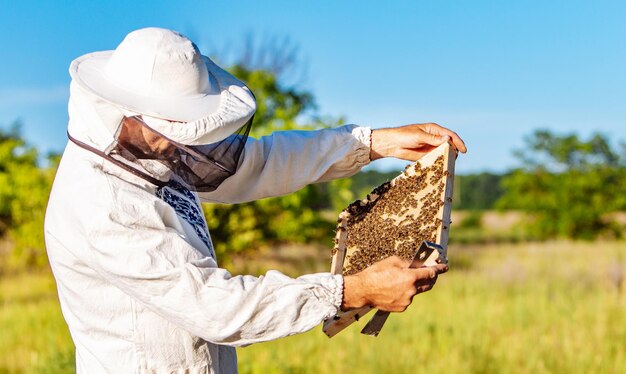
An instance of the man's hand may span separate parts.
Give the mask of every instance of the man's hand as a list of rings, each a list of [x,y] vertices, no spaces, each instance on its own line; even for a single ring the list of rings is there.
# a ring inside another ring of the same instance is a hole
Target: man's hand
[[[415,124],[394,128],[376,129],[372,131],[372,138],[370,159],[374,160],[385,157],[393,157],[411,161],[416,161],[433,149],[445,142],[450,141],[458,151],[465,154],[467,150],[463,141],[455,132],[433,123],[426,123],[424,124]]]
[[[383,311],[396,312],[402,312],[407,308],[416,294],[430,290],[436,282],[438,274],[445,273],[448,269],[447,265],[441,264],[432,267],[408,268],[410,261],[404,260],[396,256],[392,256],[381,261],[356,274],[344,277],[344,290],[342,306],[343,310],[358,308],[369,305]]]

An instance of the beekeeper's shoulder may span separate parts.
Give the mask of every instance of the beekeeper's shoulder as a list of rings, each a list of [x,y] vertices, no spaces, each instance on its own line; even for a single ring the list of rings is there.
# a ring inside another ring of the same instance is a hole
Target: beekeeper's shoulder
[[[161,202],[154,193],[156,187],[131,173],[92,153],[71,144],[66,149],[58,169],[51,194],[47,213],[59,221],[75,220],[88,231],[90,226],[95,226],[103,224],[112,220],[117,222],[122,221],[128,224],[142,222],[146,224],[158,217]]]

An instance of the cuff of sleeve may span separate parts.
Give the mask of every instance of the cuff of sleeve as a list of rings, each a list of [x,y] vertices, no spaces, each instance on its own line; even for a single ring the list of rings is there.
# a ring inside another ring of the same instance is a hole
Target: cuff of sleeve
[[[343,300],[343,291],[344,281],[342,275],[332,275],[331,279],[333,284],[328,287],[331,291],[330,298],[330,302],[336,309],[332,314],[332,315],[336,314],[337,310],[339,310],[342,304]]]
[[[364,165],[368,164],[372,160],[370,159],[371,151],[371,139],[372,129],[369,127],[365,127],[355,126],[352,130],[352,135],[360,142],[361,146],[356,150],[356,154],[357,162],[361,163]]]
[[[321,301],[325,302],[328,307],[323,316],[323,319],[327,319],[335,316],[340,309],[343,299],[343,291],[344,281],[342,275],[336,275],[325,273],[320,273],[318,274],[313,274],[300,277],[301,278],[310,278],[314,277],[318,279],[314,282],[320,285],[312,290],[316,298]]]

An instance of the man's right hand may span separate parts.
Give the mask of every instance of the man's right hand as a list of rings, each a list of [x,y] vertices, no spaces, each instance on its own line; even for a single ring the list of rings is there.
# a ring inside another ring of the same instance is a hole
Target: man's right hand
[[[400,258],[396,256],[392,256],[376,263],[364,270],[356,274],[344,277],[344,291],[341,309],[346,310],[358,308],[368,305],[383,311],[396,312],[402,312],[407,308],[416,294],[430,290],[436,282],[438,274],[445,273],[448,269],[448,265],[440,264],[434,266],[417,268],[408,268],[411,262]]]

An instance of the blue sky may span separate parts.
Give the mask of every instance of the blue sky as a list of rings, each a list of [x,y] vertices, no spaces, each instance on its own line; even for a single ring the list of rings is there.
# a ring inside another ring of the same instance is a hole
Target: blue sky
[[[584,136],[599,130],[616,140],[626,140],[626,4],[622,1],[308,1],[10,1],[0,0],[0,47],[0,126],[6,126],[20,117],[26,139],[43,150],[62,150],[65,143],[69,78],[67,69],[72,59],[91,51],[114,49],[127,33],[140,27],[157,26],[175,29],[193,38],[204,52],[240,49],[246,35],[287,37],[298,46],[308,71],[301,87],[314,92],[321,114],[345,117],[349,122],[376,127],[431,121],[453,128],[466,140],[470,152],[457,162],[457,172],[502,171],[516,165],[512,150],[523,146],[523,137],[539,127],[561,133],[574,132]]]

